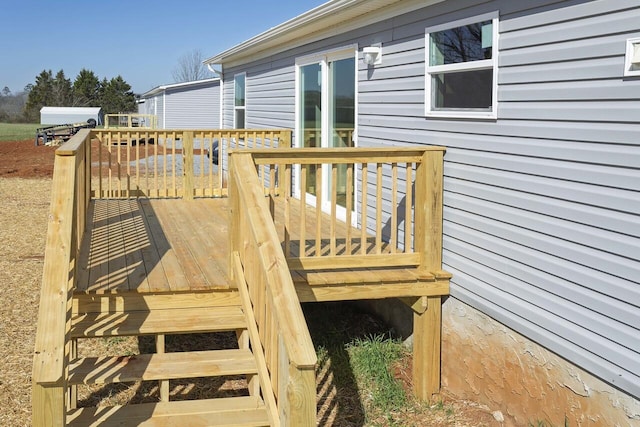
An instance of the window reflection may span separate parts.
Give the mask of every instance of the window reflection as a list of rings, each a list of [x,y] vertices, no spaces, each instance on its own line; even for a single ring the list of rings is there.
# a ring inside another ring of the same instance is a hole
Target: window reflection
[[[430,51],[430,66],[442,65],[489,59],[492,59],[492,21],[481,22],[436,32],[430,34],[430,40],[431,44]]]

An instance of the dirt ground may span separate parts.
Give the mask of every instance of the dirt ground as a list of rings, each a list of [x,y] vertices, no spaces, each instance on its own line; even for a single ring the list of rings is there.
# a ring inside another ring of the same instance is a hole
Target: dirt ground
[[[56,147],[42,146],[35,146],[34,141],[30,140],[10,142],[0,142],[0,177],[25,178],[34,178],[51,177],[53,172],[53,166],[54,154]]]
[[[0,426],[29,426],[31,422],[31,370],[40,285],[44,256],[44,248],[48,214],[55,147],[35,146],[32,139],[15,142],[0,142],[0,205],[2,209],[0,216],[0,305],[0,398]],[[500,426],[491,413],[490,409],[469,401],[458,399],[446,390],[442,390],[441,401],[415,413],[401,414],[401,424],[396,420],[374,420],[368,425],[391,426]],[[409,391],[411,387],[411,360],[408,358],[395,369],[396,377],[402,380]],[[358,400],[357,391],[338,390],[337,405],[345,404],[348,410],[350,400]],[[334,426],[363,425],[361,421],[355,424],[348,422],[347,417],[330,424]],[[330,323],[336,319],[324,319]],[[362,322],[351,319],[354,324]]]

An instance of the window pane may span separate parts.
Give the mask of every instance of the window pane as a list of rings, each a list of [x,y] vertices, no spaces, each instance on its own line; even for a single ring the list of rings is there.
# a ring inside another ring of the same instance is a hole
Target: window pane
[[[235,128],[238,129],[244,129],[245,127],[245,110],[243,109],[235,109]]]
[[[245,74],[241,74],[234,77],[235,83],[235,106],[245,106]]]
[[[429,65],[433,66],[489,59],[492,59],[493,29],[491,20],[432,33],[429,35],[430,43],[430,54]]]
[[[316,63],[300,67],[300,97],[301,109],[299,113],[300,123],[302,138],[302,147],[320,147],[322,138],[321,131],[322,107],[322,69],[320,64]],[[315,196],[317,194],[316,181],[316,165],[309,165],[305,191],[310,194]]]
[[[462,109],[470,109],[491,111],[492,105],[492,97],[493,69],[479,70],[450,73],[432,74],[432,102],[433,110]]]

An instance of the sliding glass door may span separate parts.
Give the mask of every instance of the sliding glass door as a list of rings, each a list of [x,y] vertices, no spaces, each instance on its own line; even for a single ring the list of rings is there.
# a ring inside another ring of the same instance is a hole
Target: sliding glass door
[[[345,148],[355,146],[356,71],[355,48],[339,52],[317,56],[298,63],[297,72],[297,126],[296,140],[301,147]],[[304,191],[298,181],[297,189],[299,193],[306,193],[306,201],[313,204],[320,203],[329,212],[334,190],[339,216],[344,218],[347,205],[347,191],[351,190],[351,206],[356,206],[353,202],[354,186],[354,177],[351,177],[351,186],[347,185],[347,165],[338,165],[334,179],[328,165],[323,168],[321,182],[315,182],[318,180],[315,166],[308,168]],[[315,199],[320,193],[320,200]],[[336,181],[334,186],[332,179]]]

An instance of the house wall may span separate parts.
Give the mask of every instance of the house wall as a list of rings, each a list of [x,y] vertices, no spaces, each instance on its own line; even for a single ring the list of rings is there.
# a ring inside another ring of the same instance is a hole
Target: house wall
[[[219,82],[214,82],[193,87],[170,88],[166,90],[166,98],[165,107],[166,111],[164,128],[169,129],[187,129],[220,128],[220,86]]]
[[[568,1],[536,0],[525,2],[452,0],[282,53],[248,65],[225,70],[225,127],[232,126],[233,73],[247,71],[247,126],[294,128],[294,67],[295,57],[355,43],[361,48],[377,42],[383,43],[383,64],[369,70],[359,61],[358,146],[446,145],[445,168],[443,267],[453,274],[451,289],[452,300],[470,307],[601,380],[614,393],[621,393],[635,403],[640,394],[640,202],[640,79],[623,78],[625,39],[640,36],[640,6],[636,0]],[[425,27],[500,10],[498,120],[445,120],[424,117]],[[466,372],[470,368],[453,352],[454,346],[443,347],[443,361],[454,371]],[[482,388],[490,367],[477,363],[475,387]],[[470,357],[481,361],[485,350],[462,341],[457,346],[468,349]],[[508,365],[509,376],[524,377],[531,374],[526,365]],[[518,399],[527,399],[526,393],[513,393],[508,412],[518,412]],[[558,398],[557,405],[569,414],[571,390],[565,388],[568,399]],[[640,423],[638,410],[628,420],[630,425]],[[450,386],[465,392],[462,382],[450,382]],[[514,384],[504,380],[499,386],[509,390]],[[546,383],[539,386],[552,390],[555,384]],[[446,317],[447,322],[456,322],[456,317]],[[494,345],[509,345],[508,339]]]
[[[164,92],[154,96],[155,102],[155,110],[154,114],[156,114],[157,120],[157,127],[160,129],[166,129],[165,122],[165,116],[164,112],[165,108],[164,100],[165,96]]]

